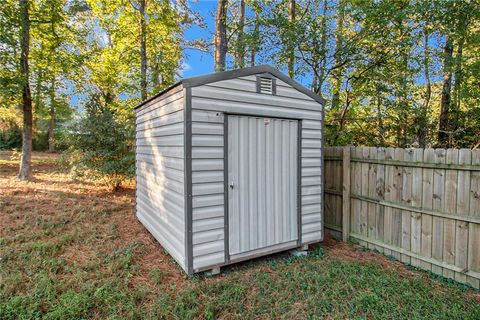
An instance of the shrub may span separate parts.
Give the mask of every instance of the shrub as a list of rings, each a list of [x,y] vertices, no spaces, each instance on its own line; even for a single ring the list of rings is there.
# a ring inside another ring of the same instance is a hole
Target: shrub
[[[134,133],[133,126],[128,123],[129,120],[121,121],[116,118],[116,112],[107,106],[103,105],[93,97],[85,106],[85,113],[79,120],[74,123],[65,137],[68,146],[67,153],[67,160],[72,172],[75,177],[91,180],[101,180],[109,187],[114,190],[118,189],[123,181],[133,177],[135,165],[134,150]]]

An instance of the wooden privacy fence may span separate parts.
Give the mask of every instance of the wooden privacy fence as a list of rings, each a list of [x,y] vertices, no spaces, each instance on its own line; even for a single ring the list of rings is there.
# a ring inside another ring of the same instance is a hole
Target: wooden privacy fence
[[[351,239],[363,245],[394,257],[403,262],[461,282],[469,284],[476,288],[480,288],[480,150],[458,149],[416,149],[361,147],[331,147],[325,149],[325,227],[345,239]]]

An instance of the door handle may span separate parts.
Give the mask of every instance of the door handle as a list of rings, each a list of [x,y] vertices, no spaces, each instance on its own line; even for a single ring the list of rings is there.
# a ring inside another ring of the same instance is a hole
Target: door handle
[[[234,188],[234,184],[232,181],[229,186],[231,190],[232,189]]]

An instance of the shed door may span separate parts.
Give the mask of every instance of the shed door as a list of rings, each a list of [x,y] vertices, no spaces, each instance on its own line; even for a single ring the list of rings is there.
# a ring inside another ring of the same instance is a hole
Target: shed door
[[[297,201],[297,152],[298,122],[294,120],[240,116],[228,116],[228,200],[229,252],[231,257],[237,254],[254,253],[263,248],[269,249],[274,246],[298,240]]]

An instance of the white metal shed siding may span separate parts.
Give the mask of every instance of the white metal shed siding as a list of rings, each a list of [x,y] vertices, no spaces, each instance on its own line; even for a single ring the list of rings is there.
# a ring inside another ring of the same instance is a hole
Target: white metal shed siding
[[[185,154],[184,135],[185,131],[184,102],[184,90],[181,84],[145,104],[136,110],[136,215],[141,222],[181,266],[185,269],[185,180],[184,170],[185,160]]]
[[[276,95],[257,94],[256,89],[256,76],[252,75],[214,82],[191,88],[192,130],[192,192],[193,246],[192,251],[194,272],[225,262],[224,233],[225,213],[224,194],[224,158],[223,145],[225,136],[223,130],[223,113],[247,114],[268,117],[302,119],[301,164],[301,196],[302,244],[323,240],[322,221],[322,132],[322,107],[318,102],[279,79],[276,79],[277,90]],[[205,177],[210,177],[204,182]]]
[[[228,115],[228,198],[229,250],[230,259],[234,260],[250,254],[254,251],[261,251],[268,247],[270,250],[274,247],[297,244],[298,234],[298,215],[297,196],[298,186],[297,182],[298,166],[298,120],[288,120],[275,118],[266,120],[262,117]]]

